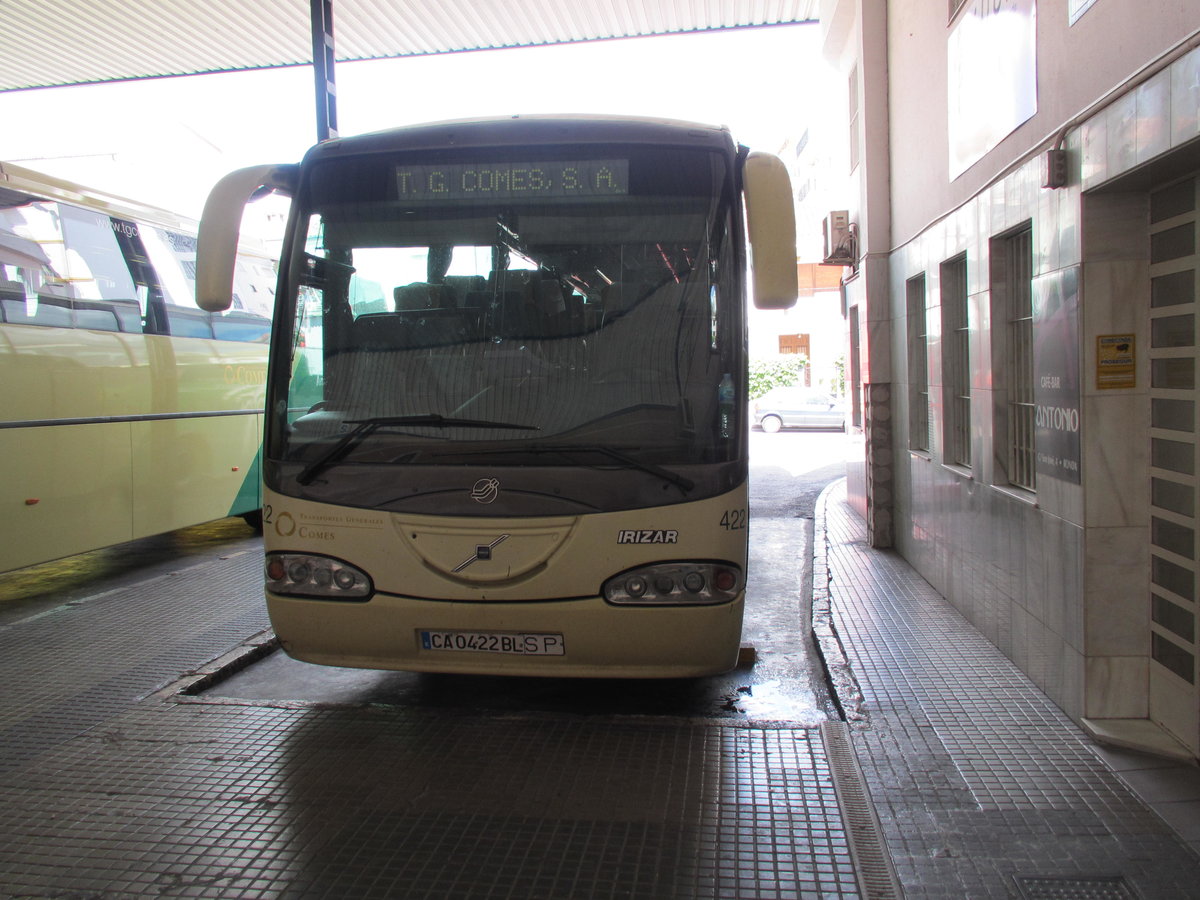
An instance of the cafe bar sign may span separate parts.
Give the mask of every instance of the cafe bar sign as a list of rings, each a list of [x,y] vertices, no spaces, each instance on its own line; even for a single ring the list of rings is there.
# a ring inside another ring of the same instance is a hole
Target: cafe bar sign
[[[1081,483],[1081,375],[1079,353],[1079,312],[1078,267],[1073,267],[1033,278],[1034,328],[1034,383],[1036,468],[1039,477],[1046,476],[1077,484]]]

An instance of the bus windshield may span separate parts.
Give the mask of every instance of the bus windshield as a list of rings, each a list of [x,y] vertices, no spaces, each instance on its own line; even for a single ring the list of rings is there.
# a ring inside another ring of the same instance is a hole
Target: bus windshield
[[[273,367],[268,449],[281,490],[311,499],[399,511],[535,515],[659,505],[715,495],[744,478],[743,422],[743,306],[731,160],[710,150],[608,145],[394,154],[327,159],[313,166],[296,199],[294,238],[277,341],[291,341]],[[505,479],[509,507],[472,505],[446,510],[451,487],[485,475]]]

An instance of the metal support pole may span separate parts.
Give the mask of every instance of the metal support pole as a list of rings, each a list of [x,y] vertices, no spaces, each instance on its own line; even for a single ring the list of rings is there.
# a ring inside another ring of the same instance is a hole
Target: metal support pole
[[[317,140],[321,142],[338,136],[336,110],[336,89],[334,71],[335,62],[332,5],[333,0],[310,0],[317,123]]]

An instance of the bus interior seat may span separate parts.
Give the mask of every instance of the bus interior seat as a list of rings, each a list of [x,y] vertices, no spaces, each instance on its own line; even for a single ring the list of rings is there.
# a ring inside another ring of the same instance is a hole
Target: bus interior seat
[[[610,388],[616,384],[627,393],[631,401],[656,404],[673,404],[678,398],[676,349],[684,338],[678,331],[679,320],[678,303],[686,286],[672,282],[655,290],[640,282],[615,282],[602,290],[603,320],[594,345],[604,362],[604,368],[596,373]],[[711,340],[710,319],[702,319],[700,339]],[[663,335],[670,335],[670,339],[664,342]]]
[[[477,319],[472,310],[452,308],[439,308],[399,314],[407,319],[410,324],[410,346],[414,348],[425,348],[459,344],[474,337],[477,330]]]
[[[453,293],[444,285],[419,282],[410,284],[396,287],[393,292],[395,310],[401,312],[445,308],[455,306]]]
[[[470,310],[434,308],[387,313],[375,313],[358,316],[354,321],[352,332],[352,347],[370,352],[419,349],[460,343],[474,335],[475,323]]]
[[[546,337],[559,337],[568,331],[568,316],[563,287],[557,279],[544,278],[532,284],[532,306],[540,320],[541,334]]]
[[[473,293],[487,291],[487,279],[481,275],[446,275],[442,282],[457,301],[457,305],[462,306],[467,297]]]
[[[493,313],[493,330],[498,337],[513,339],[531,336],[527,312],[527,296],[524,291],[506,290],[497,295]]]
[[[384,312],[363,314],[355,318],[351,330],[352,348],[371,352],[403,349],[409,345],[409,324],[406,318],[396,313]]]
[[[400,367],[400,352],[409,344],[408,323],[396,312],[372,312],[356,316],[350,326],[346,339],[335,352],[327,342],[325,349],[325,375],[324,388],[329,406],[335,409],[378,412],[380,403],[395,393],[397,373]]]
[[[542,324],[543,314],[537,303],[536,287],[539,282],[538,273],[531,270],[494,271],[487,281],[493,292],[491,311],[492,319],[491,328],[496,336],[509,339],[542,337],[546,333]]]

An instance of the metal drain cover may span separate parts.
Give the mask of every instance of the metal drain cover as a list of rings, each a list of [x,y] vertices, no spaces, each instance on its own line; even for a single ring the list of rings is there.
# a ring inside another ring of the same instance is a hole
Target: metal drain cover
[[[1014,878],[1024,900],[1138,900],[1138,896],[1122,876],[1094,877],[1078,876],[1054,877],[1018,876]]]

